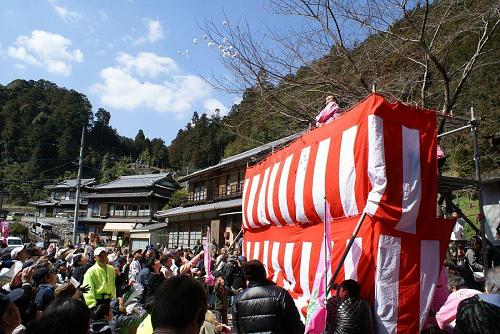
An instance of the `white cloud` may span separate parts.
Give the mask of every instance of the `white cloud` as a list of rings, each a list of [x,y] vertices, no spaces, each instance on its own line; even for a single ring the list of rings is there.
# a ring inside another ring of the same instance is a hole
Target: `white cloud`
[[[16,63],[15,68],[21,70],[25,70],[26,68],[26,66],[22,64],[17,64]]]
[[[69,10],[65,7],[59,4],[57,0],[49,0],[49,4],[53,7],[57,15],[61,17],[66,23],[75,23],[79,21],[82,17],[83,16],[79,13],[75,11],[71,11]]]
[[[116,59],[120,67],[129,73],[134,73],[140,76],[147,77],[155,77],[161,74],[169,74],[178,71],[177,65],[173,59],[168,57],[162,57],[150,52],[141,52],[135,57],[125,53],[120,53]]]
[[[163,28],[159,20],[145,19],[144,18],[144,22],[148,31],[147,36],[143,37],[141,37],[134,42],[135,45],[144,44],[142,43],[148,42],[153,43],[158,41],[164,38],[164,35]]]
[[[213,98],[208,99],[204,101],[204,106],[207,110],[207,114],[211,115],[214,114],[216,109],[219,109],[221,117],[222,116],[227,114],[229,110],[228,109],[222,102],[217,99]]]
[[[160,40],[163,39],[164,35],[163,30],[161,24],[159,20],[149,20],[147,21],[148,33],[148,40],[152,43]]]
[[[102,104],[110,107],[127,110],[134,110],[142,108],[147,108],[164,113],[171,113],[181,117],[191,113],[193,105],[199,103],[207,98],[212,91],[211,87],[199,76],[177,74],[177,65],[169,57],[161,57],[154,54],[142,53],[135,57],[122,53],[117,58],[117,66],[104,68],[100,73],[102,81],[92,86],[91,91],[99,96]],[[159,74],[165,74],[162,82],[143,81],[135,76],[139,73],[146,76],[155,76]]]
[[[20,60],[30,65],[46,68],[50,73],[67,76],[71,73],[72,67],[72,62],[83,62],[83,53],[78,49],[70,50],[69,48],[72,44],[70,40],[60,35],[44,31],[34,30],[30,37],[26,36],[19,36],[14,45],[9,47],[7,52],[9,56],[15,59]]]

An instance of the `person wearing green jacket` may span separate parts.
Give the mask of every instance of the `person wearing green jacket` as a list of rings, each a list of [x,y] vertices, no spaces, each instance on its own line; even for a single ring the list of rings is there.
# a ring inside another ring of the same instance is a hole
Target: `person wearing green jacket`
[[[92,308],[101,303],[109,303],[111,299],[116,298],[115,275],[116,277],[115,270],[112,266],[107,264],[107,253],[105,247],[99,247],[94,250],[94,255],[96,259],[96,263],[88,269],[84,276],[83,285],[89,287],[88,292],[83,295],[86,303],[89,308]]]

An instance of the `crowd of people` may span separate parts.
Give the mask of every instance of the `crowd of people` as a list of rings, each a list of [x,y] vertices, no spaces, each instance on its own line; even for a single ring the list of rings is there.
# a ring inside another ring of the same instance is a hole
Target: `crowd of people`
[[[264,265],[256,260],[247,261],[238,248],[230,249],[211,244],[204,248],[211,254],[207,257],[200,241],[191,249],[168,249],[159,245],[131,252],[117,244],[110,247],[104,247],[86,238],[82,245],[61,247],[52,244],[43,249],[32,244],[3,251],[0,275],[0,334],[21,333],[121,333],[156,334],[165,333],[304,333],[304,325],[290,293],[267,279]],[[482,281],[460,276],[461,262],[451,261],[447,263],[450,289],[446,294],[435,293],[442,298],[431,309],[429,322],[445,331],[464,333],[486,333],[500,321],[500,267],[490,269]],[[348,279],[335,287],[334,297],[328,300],[327,333],[370,333],[374,331],[373,320],[369,304],[359,298],[360,283]],[[477,242],[473,241],[463,255],[463,264],[481,271]],[[209,258],[213,280],[207,279],[206,262]],[[477,326],[479,331],[470,331]]]

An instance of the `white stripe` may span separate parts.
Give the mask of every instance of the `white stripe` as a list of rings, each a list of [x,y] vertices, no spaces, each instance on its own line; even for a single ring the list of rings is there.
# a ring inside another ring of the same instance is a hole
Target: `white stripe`
[[[410,129],[403,126],[402,128],[403,154],[403,188],[402,211],[401,219],[395,227],[395,229],[405,232],[416,234],[416,221],[419,211],[421,195],[420,144],[419,129]]]
[[[274,205],[273,201],[275,182],[276,184],[276,178],[278,170],[279,170],[280,162],[276,162],[278,163],[275,163],[271,172],[271,173],[268,190],[267,199],[267,205],[271,221],[275,224],[277,225],[281,225],[281,224],[277,218],[275,213],[274,210]]]
[[[425,321],[432,301],[440,272],[439,255],[439,240],[422,240],[420,247],[420,332],[422,329]]]
[[[245,179],[243,191],[242,200],[242,206],[243,204],[242,211],[242,223],[245,229],[247,229],[249,228],[246,217],[246,213],[247,207],[245,206],[246,204],[246,191],[248,186],[249,180],[250,179]]]
[[[279,185],[279,195],[278,193],[280,211],[283,218],[288,225],[292,225],[293,223],[289,213],[287,199],[288,198],[287,193],[287,189],[288,179],[291,163],[293,158],[293,154],[286,158],[284,163]]]
[[[268,167],[265,171],[263,180],[259,194],[258,205],[258,218],[259,222],[263,225],[269,225],[270,223],[267,219],[265,211],[265,198],[267,190],[267,184],[269,176],[269,172],[270,168]]]
[[[312,190],[314,207],[317,215],[323,219],[325,215],[325,185],[326,169],[328,157],[329,148],[331,139],[327,138],[319,143],[318,150],[315,162],[314,168]]]
[[[362,254],[362,238],[356,238],[352,245],[351,249],[349,251],[345,260],[344,265],[345,279],[352,279],[358,281],[357,270],[359,263],[360,258]],[[348,245],[349,240],[345,241]]]
[[[264,241],[263,250],[263,260],[262,262],[266,271],[266,278],[269,274],[268,263],[269,242],[269,240],[265,240],[267,241]]]
[[[260,242],[255,242],[254,245],[254,250],[252,259],[254,259],[259,260],[260,248]]]
[[[247,240],[246,245],[245,257],[247,257],[247,260],[250,256],[250,251],[251,243],[252,242],[248,241]]]
[[[302,242],[302,251],[300,257],[301,257],[300,272],[300,285],[303,292],[303,296],[308,299],[311,296],[309,283],[310,279],[310,272],[309,274],[310,267],[312,243],[310,242]]]
[[[279,261],[278,260],[280,243],[278,242],[274,242],[273,244],[271,258],[272,256],[272,267],[274,271],[274,274],[272,279],[275,283],[277,280],[280,269]]]
[[[304,186],[307,166],[311,148],[309,145],[308,147],[302,149],[296,175],[295,190],[296,216],[296,220],[301,223],[307,223],[308,221],[307,217],[305,213],[304,204]]]
[[[385,151],[383,121],[381,117],[373,115],[368,115],[368,175],[372,188],[368,195],[365,211],[370,215],[373,216],[377,210],[382,197],[385,191],[387,183],[385,157]]]
[[[399,282],[401,238],[384,235],[380,235],[379,239],[377,259],[377,264],[375,278],[375,297],[374,306],[376,321],[377,333],[397,333]]]
[[[343,132],[342,137],[339,160],[339,189],[341,202],[345,216],[352,216],[358,214],[357,203],[356,205],[355,187],[356,175],[354,155],[354,147],[357,131],[357,126],[353,126]]]
[[[249,197],[248,201],[247,214],[248,222],[251,227],[255,228],[259,227],[254,223],[253,216],[253,211],[255,199],[259,181],[260,179],[260,175],[258,174],[253,177],[251,185]]]
[[[294,275],[293,266],[293,259],[294,243],[286,243],[284,259],[284,268],[285,272],[286,280],[284,283],[284,288],[288,290],[293,290],[295,286],[296,282]]]

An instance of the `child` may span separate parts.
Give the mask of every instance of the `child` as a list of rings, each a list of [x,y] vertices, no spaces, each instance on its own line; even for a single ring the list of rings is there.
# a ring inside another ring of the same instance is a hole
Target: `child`
[[[215,292],[216,299],[214,312],[218,321],[226,325],[228,324],[227,312],[228,310],[228,296],[234,295],[233,291],[224,285],[224,279],[219,276],[216,280],[214,288]]]

